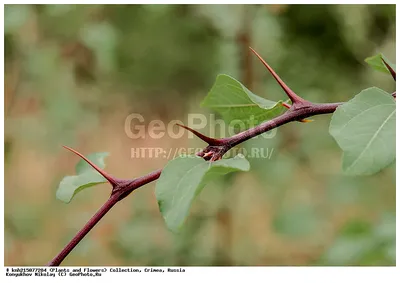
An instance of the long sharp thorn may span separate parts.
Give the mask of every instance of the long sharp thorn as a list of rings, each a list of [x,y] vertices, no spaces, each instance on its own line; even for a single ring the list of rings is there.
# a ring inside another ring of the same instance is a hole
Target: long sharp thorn
[[[265,61],[253,48],[249,47],[250,49],[258,58],[264,65],[276,80],[280,85],[285,92],[291,100],[293,103],[305,101],[304,99],[300,97],[291,90],[282,80],[276,73]]]
[[[383,57],[381,57],[381,59],[387,68],[390,72],[394,80],[396,81],[396,73],[390,65],[385,61]]]
[[[91,166],[97,171],[113,185],[117,185],[117,181],[115,178],[111,176],[88,159],[83,155],[75,150],[67,146],[63,145],[63,147],[70,151],[74,153],[83,159]]]
[[[216,139],[208,137],[186,126],[179,124],[175,124],[191,132],[202,140],[209,144],[210,145],[219,145],[220,143],[220,141]]]

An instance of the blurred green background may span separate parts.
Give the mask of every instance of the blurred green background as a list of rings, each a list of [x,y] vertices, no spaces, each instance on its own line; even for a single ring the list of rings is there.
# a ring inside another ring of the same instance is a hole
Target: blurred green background
[[[130,139],[125,132],[125,118],[132,113],[142,113],[147,124],[153,119],[187,121],[187,113],[212,113],[199,106],[218,74],[225,73],[237,78],[256,94],[271,100],[285,99],[284,93],[263,66],[247,49],[250,45],[266,60],[292,89],[305,98],[317,102],[346,101],[365,88],[375,85],[391,93],[396,88],[390,76],[375,72],[364,63],[364,58],[381,52],[395,63],[395,5],[92,5],[5,5],[5,265],[43,265],[56,255],[106,200],[110,192],[109,185],[101,185],[82,192],[68,205],[56,200],[55,193],[62,176],[73,174],[78,158],[62,148],[63,143],[85,154],[108,151],[106,170],[116,177],[133,178],[162,167],[168,160],[164,158],[131,158],[131,148],[161,147],[167,150],[183,147],[204,147],[203,142],[186,138]],[[247,173],[232,174],[208,185],[195,202],[182,233],[175,235],[166,229],[154,195],[155,182],[143,187],[114,207],[66,259],[63,265],[366,265],[395,265],[395,163],[376,175],[364,177],[346,177],[341,172],[341,151],[328,132],[330,115],[314,117],[314,123],[292,123],[279,128],[274,138],[249,140],[242,147],[273,150],[271,158],[250,159],[252,170]]]

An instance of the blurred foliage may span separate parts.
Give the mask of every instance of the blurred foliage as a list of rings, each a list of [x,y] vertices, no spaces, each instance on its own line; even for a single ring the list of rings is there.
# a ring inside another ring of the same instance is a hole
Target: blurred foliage
[[[329,265],[384,265],[396,261],[395,252],[396,248],[395,239],[396,238],[395,231],[395,216],[392,214],[384,214],[378,224],[374,226],[369,223],[362,220],[356,220],[350,221],[339,231],[339,235],[322,258],[321,263]]]
[[[103,185],[83,191],[67,206],[54,198],[57,185],[63,177],[72,173],[78,158],[60,148],[62,143],[77,148],[85,154],[108,151],[107,170],[117,177],[132,178],[162,167],[167,161],[163,158],[130,158],[130,149],[144,147],[203,147],[204,143],[186,139],[130,139],[124,132],[124,119],[131,113],[142,113],[146,123],[155,118],[167,122],[177,119],[186,122],[188,113],[211,113],[199,106],[220,73],[232,76],[257,95],[275,101],[286,99],[282,90],[247,48],[251,45],[299,95],[316,102],[346,101],[367,87],[376,86],[388,92],[395,90],[392,78],[370,69],[364,59],[380,52],[395,63],[395,5],[5,5],[5,265],[42,265],[57,253],[95,212],[109,195],[109,186]],[[210,184],[195,202],[182,232],[174,235],[168,231],[158,210],[153,183],[139,190],[116,206],[67,258],[64,265],[395,265],[395,164],[373,176],[351,177],[342,175],[340,169],[341,151],[328,132],[330,115],[316,117],[314,123],[291,123],[264,137],[252,139],[239,147],[250,151],[254,148],[268,151],[267,158],[250,158],[251,172],[229,175]]]

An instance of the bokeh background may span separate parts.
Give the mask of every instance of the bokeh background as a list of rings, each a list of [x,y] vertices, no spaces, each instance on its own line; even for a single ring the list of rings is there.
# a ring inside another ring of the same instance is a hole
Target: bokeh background
[[[375,85],[391,93],[396,88],[390,76],[373,71],[362,60],[380,51],[395,63],[395,5],[63,5],[5,5],[5,265],[43,265],[58,253],[110,195],[110,187],[105,184],[82,191],[68,206],[55,198],[58,183],[66,175],[73,175],[78,158],[61,147],[64,143],[86,154],[108,151],[106,171],[120,178],[138,177],[167,164],[167,158],[131,158],[131,148],[161,147],[167,150],[183,147],[204,147],[202,142],[188,137],[152,139],[130,139],[125,132],[125,118],[132,113],[143,114],[146,126],[152,119],[187,121],[187,113],[213,113],[198,106],[212,86],[217,74],[228,74],[238,79],[256,94],[271,100],[285,99],[284,93],[258,60],[248,51],[248,46],[255,48],[293,90],[307,99],[317,102],[346,101],[365,88]],[[182,233],[174,235],[166,229],[154,195],[155,182],[143,187],[114,207],[66,259],[64,265],[389,265],[395,265],[395,164],[372,176],[348,177],[341,173],[341,151],[328,132],[330,115],[315,117],[311,124],[292,123],[279,128],[274,138],[252,140],[243,144],[243,148],[263,148],[272,152],[271,158],[249,159],[252,167],[250,172],[229,175],[209,184],[195,202]]]

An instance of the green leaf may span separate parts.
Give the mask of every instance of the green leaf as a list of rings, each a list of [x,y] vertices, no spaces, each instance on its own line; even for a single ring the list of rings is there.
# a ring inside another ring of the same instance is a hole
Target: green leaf
[[[338,107],[332,117],[329,131],[344,152],[342,166],[344,173],[352,175],[363,175],[374,174],[390,164],[395,158],[395,114],[396,108],[395,101],[390,94],[378,88],[374,87],[362,91],[351,100]]]
[[[228,122],[235,120],[239,120],[245,123],[246,127],[257,125],[266,120],[268,120],[282,113],[285,109],[282,105],[282,101],[275,102],[273,101],[267,100],[254,94],[238,81],[227,75],[221,74],[223,75],[218,75],[213,87],[203,101],[201,105],[212,109],[222,115],[224,119]]]
[[[248,171],[250,168],[249,162],[245,159],[243,155],[238,155],[231,159],[224,159],[213,162],[208,162],[197,156],[181,156],[169,162],[163,170],[157,183],[155,192],[160,210],[169,229],[175,232],[181,227],[189,213],[190,206],[195,198],[209,181],[221,175],[236,171]]]
[[[102,169],[104,169],[106,165],[104,159],[110,154],[106,152],[101,152],[99,153],[95,153],[91,154],[86,157],[87,158],[95,164]],[[95,172],[97,173],[85,160],[81,159],[77,164],[75,168],[75,170],[78,175],[83,174],[87,172]]]
[[[107,182],[107,180],[83,160],[80,160],[75,167],[77,175],[64,177],[60,183],[56,193],[56,198],[66,203],[69,203],[75,195],[84,189],[90,187]],[[87,158],[103,170],[105,167],[104,159],[110,154],[104,152],[98,153],[90,154]]]
[[[378,71],[386,73],[391,74],[390,72],[383,62],[382,59],[383,58],[388,65],[394,70],[396,69],[396,68],[395,64],[391,63],[382,53],[366,58],[365,61],[367,63],[374,69]]]

